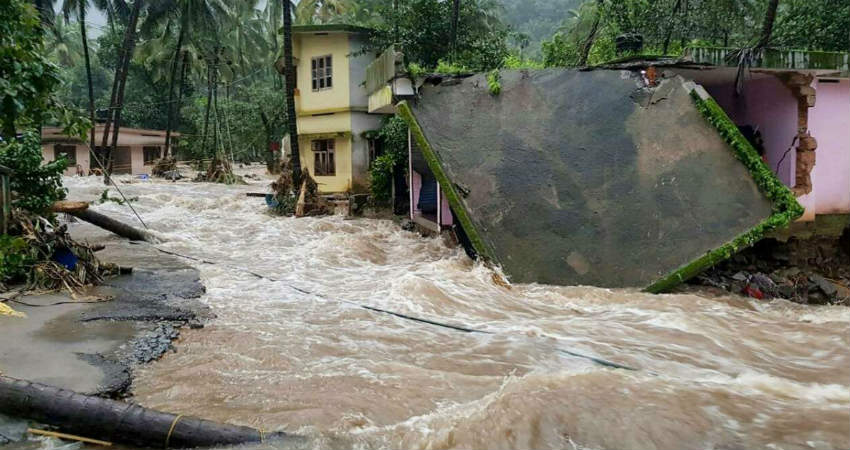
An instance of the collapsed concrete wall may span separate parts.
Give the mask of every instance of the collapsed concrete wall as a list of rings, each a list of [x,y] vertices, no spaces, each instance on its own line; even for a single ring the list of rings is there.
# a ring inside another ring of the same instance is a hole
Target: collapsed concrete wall
[[[420,99],[400,105],[414,138],[445,190],[456,215],[478,253],[500,265],[513,282],[612,287],[637,287],[659,292],[672,286],[755,241],[765,230],[783,226],[802,212],[790,193],[767,168],[705,91],[679,77],[661,81],[657,87],[648,87],[641,73],[610,70],[581,71],[554,69],[539,71],[502,71],[500,94],[492,95],[484,75],[422,87]]]

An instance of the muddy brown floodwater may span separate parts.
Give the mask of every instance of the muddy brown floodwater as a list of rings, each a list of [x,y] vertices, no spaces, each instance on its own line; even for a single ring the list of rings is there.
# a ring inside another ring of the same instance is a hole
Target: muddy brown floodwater
[[[135,207],[168,250],[222,263],[217,265],[195,263],[208,290],[203,300],[218,316],[202,330],[185,330],[174,353],[136,372],[135,400],[145,406],[222,421],[306,435],[312,448],[426,448],[755,449],[850,449],[850,309],[843,307],[810,307],[786,302],[676,294],[656,296],[628,290],[520,285],[508,290],[493,283],[491,270],[468,259],[462,251],[399,229],[393,222],[339,217],[293,219],[267,216],[262,199],[246,198],[245,192],[263,190],[264,183],[239,187],[190,183],[140,182],[122,185],[128,195],[140,197]],[[493,334],[468,334],[361,309],[345,302],[356,302],[419,317],[474,327]],[[65,179],[73,199],[95,199],[104,188],[97,179]],[[635,372],[606,368],[562,350],[596,356],[641,369]],[[127,207],[107,203],[96,209],[131,221]],[[273,283],[229,267],[235,266],[282,280]]]

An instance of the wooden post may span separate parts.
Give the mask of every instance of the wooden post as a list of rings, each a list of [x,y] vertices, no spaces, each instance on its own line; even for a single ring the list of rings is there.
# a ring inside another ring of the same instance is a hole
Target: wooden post
[[[305,200],[307,185],[307,179],[305,178],[301,186],[298,199],[296,204],[295,217],[303,217],[305,213]]]
[[[11,196],[10,177],[12,173],[11,169],[4,166],[0,165],[0,233],[4,234],[8,234],[8,224],[11,214]]]

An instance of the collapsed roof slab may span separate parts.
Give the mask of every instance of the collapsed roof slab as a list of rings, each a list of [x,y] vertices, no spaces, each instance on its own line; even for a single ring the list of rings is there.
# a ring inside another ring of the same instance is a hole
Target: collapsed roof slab
[[[501,266],[513,282],[643,288],[654,293],[664,291],[759,240],[765,231],[785,226],[803,212],[791,193],[773,174],[704,89],[677,76],[649,89],[639,73],[610,70],[584,71],[555,69],[536,71],[501,71],[501,94],[491,95],[484,74],[437,85],[425,84],[417,101],[399,104],[400,113],[408,121],[414,139],[442,186],[458,219],[478,254]]]

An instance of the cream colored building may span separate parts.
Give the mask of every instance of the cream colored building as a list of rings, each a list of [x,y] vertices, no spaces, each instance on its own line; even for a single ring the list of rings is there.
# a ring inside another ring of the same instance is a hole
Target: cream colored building
[[[296,83],[295,102],[301,163],[316,180],[322,193],[363,192],[368,190],[370,158],[375,155],[377,142],[366,137],[369,131],[379,130],[382,115],[368,113],[369,101],[365,84],[367,67],[375,58],[376,54],[363,52],[370,30],[348,25],[305,25],[293,27],[293,52],[296,69]]]
[[[130,174],[135,175],[150,174],[155,161],[163,156],[165,145],[165,131],[129,128],[123,128],[119,130],[117,147],[113,159],[113,172],[117,174]],[[90,174],[92,170],[101,167],[90,152],[88,143],[66,135],[62,133],[62,129],[57,127],[43,127],[42,132],[42,142],[43,160],[47,162],[55,160],[61,153],[67,155],[69,163],[64,175],[73,175],[79,173],[86,175]],[[104,130],[103,124],[97,124],[94,130],[96,144],[101,143]],[[99,147],[96,148],[98,159],[105,164],[102,152]],[[180,137],[180,133],[171,132],[171,138],[176,139]]]

